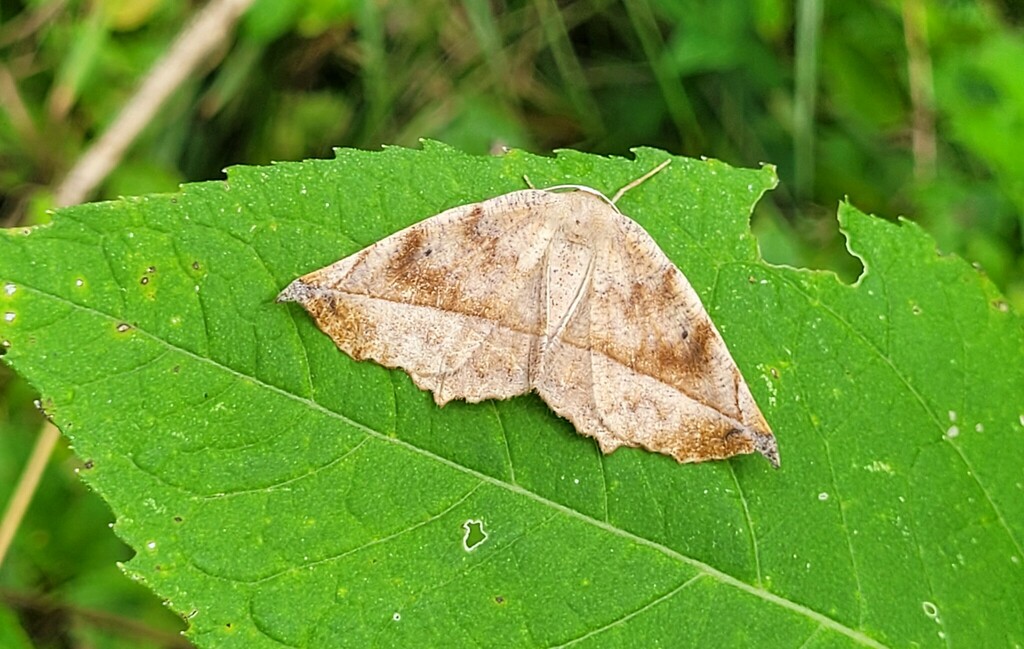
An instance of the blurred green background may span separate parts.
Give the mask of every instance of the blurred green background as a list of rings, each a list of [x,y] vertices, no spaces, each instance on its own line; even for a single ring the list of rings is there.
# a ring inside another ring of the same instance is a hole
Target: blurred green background
[[[173,191],[182,182],[222,178],[224,166],[332,156],[332,147],[416,146],[419,138],[439,139],[473,153],[499,152],[504,145],[544,153],[559,148],[623,155],[640,144],[743,166],[776,164],[782,184],[761,203],[752,222],[767,261],[835,270],[845,281],[854,281],[862,268],[846,251],[834,219],[837,202],[848,196],[858,207],[888,219],[901,214],[924,225],[943,251],[964,255],[1001,288],[1018,311],[1024,310],[1024,155],[1024,6],[1016,0],[886,0],[826,3],[822,0],[504,0],[256,0],[237,27],[153,118],[93,198]],[[205,3],[165,0],[0,0],[0,226],[45,223],[60,180],[114,118],[173,40]],[[114,563],[132,555],[107,529],[111,514],[73,475],[80,461],[63,447],[51,459],[36,497],[0,570],[0,647],[187,646],[176,634],[185,625],[146,590],[122,576]],[[0,366],[0,503],[7,502],[43,422],[30,387]]]

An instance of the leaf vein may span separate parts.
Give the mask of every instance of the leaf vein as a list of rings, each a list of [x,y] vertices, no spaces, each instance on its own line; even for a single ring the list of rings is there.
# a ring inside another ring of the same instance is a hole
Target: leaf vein
[[[702,572],[695,575],[670,591],[645,604],[638,608],[627,613],[607,624],[561,644],[552,646],[552,649],[559,649],[571,646],[626,623],[631,619],[670,599],[700,579],[708,575]]]
[[[245,489],[213,494],[199,494],[191,492],[187,487],[180,487],[201,500],[218,500],[242,495],[264,493],[278,490],[286,486],[314,476],[340,464],[359,450],[371,438],[367,436],[341,455],[322,465],[314,467],[307,472],[287,478],[278,482],[249,489]]]
[[[763,584],[763,579],[758,541],[755,532],[747,500],[732,463],[726,462],[728,468],[739,495],[743,510],[744,516],[750,539],[752,552],[753,561],[756,573],[757,585],[760,588]]]
[[[176,345],[138,327],[139,333],[197,362],[212,366],[238,378],[250,380],[269,391],[302,404],[317,412],[376,438],[498,487],[527,498],[561,513],[589,524],[599,529],[661,553],[668,557],[697,568],[724,584],[741,590],[772,604],[815,620],[840,633],[867,646],[882,649],[883,645],[867,635],[809,607],[747,583],[708,564],[666,546],[590,516],[518,485],[512,484],[458,463],[401,439],[393,437],[326,407],[317,402],[235,369],[214,359],[201,356],[188,349]],[[34,287],[22,284],[26,289],[98,316],[116,322],[117,318],[94,308],[74,303],[62,297]]]
[[[517,484],[515,476],[515,472],[508,439],[507,429],[501,415],[497,405],[494,400],[490,400],[492,410],[499,424],[499,428],[501,432],[504,444],[504,448],[509,470],[509,481],[513,484]]]
[[[261,584],[272,580],[286,574],[333,562],[375,546],[386,543],[438,520],[452,511],[473,495],[484,483],[481,481],[476,483],[473,487],[443,510],[398,531],[377,539],[372,540],[353,548],[346,550],[335,555],[288,568],[252,581],[231,579],[237,583]]]

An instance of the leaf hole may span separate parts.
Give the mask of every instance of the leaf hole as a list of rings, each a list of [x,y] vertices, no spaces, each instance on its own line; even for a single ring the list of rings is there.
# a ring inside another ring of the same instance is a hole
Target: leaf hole
[[[489,537],[484,528],[483,520],[475,520],[469,519],[463,525],[465,533],[463,539],[463,546],[465,551],[471,552],[481,545]]]

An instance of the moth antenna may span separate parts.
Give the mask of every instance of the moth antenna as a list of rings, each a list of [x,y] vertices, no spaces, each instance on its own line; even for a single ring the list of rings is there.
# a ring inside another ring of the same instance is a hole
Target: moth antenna
[[[614,205],[625,193],[646,181],[669,165],[672,160],[670,157],[654,168],[624,186],[617,191],[610,200]]]
[[[526,174],[523,174],[523,179],[527,186],[531,189],[536,189],[536,188],[530,180]]]

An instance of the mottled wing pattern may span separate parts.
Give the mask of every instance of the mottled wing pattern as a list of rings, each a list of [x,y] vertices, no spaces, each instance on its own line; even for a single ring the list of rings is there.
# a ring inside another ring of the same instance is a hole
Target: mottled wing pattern
[[[300,302],[338,346],[355,359],[371,359],[383,365],[405,369],[420,388],[430,390],[439,405],[456,398],[471,401],[515,396],[530,391],[530,369],[541,325],[542,264],[552,233],[545,212],[561,196],[537,190],[525,190],[445,211],[390,236],[334,264],[299,278],[282,292],[278,300]]]
[[[778,465],[776,442],[723,342],[688,281],[640,226],[617,211],[607,199],[592,190],[561,192],[527,190],[452,209],[414,225],[332,265],[299,278],[282,292],[278,300],[300,302],[335,343],[350,356],[406,370],[418,386],[432,392],[437,403],[509,398],[534,389],[555,412],[571,421],[580,433],[595,438],[606,454],[623,445],[643,447],[686,463],[758,451]]]
[[[775,440],[725,344],[689,282],[638,224],[614,210],[601,219],[607,225],[595,239],[597,259],[592,281],[588,317],[596,418],[617,438],[607,445],[639,446],[675,457],[680,462],[690,462],[760,451],[774,464],[779,463]]]

